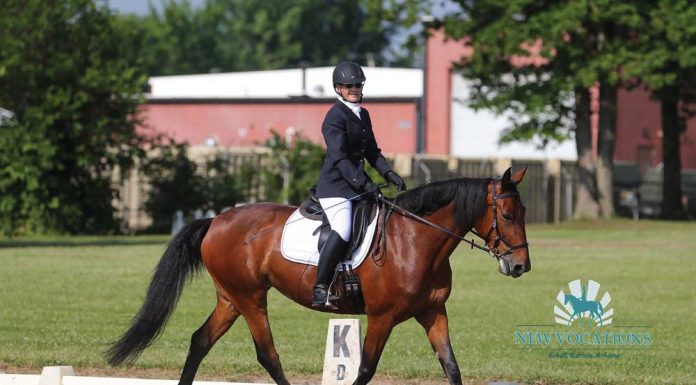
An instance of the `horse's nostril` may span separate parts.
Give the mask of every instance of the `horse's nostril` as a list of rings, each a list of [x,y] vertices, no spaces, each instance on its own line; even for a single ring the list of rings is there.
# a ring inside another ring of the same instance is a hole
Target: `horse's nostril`
[[[516,274],[520,274],[524,273],[525,269],[525,266],[522,264],[515,264],[513,267],[513,273]]]

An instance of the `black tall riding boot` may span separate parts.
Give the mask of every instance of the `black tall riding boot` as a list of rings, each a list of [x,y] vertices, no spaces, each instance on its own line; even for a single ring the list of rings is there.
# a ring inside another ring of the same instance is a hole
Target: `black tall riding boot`
[[[312,307],[316,307],[320,308],[325,306],[328,301],[328,287],[333,277],[337,265],[348,252],[349,242],[344,241],[339,234],[332,230],[329,236],[324,244],[319,257],[316,282],[313,290]]]

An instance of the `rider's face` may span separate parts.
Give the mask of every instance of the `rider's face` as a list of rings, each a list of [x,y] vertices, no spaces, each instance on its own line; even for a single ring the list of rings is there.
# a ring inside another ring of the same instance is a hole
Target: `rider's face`
[[[356,84],[348,85],[338,84],[336,88],[344,100],[355,103],[359,103],[362,96],[362,84]]]

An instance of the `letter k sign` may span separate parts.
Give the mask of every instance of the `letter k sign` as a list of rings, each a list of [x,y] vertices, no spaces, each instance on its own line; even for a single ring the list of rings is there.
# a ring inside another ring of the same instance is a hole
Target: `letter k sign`
[[[334,339],[333,356],[335,357],[339,357],[342,350],[344,357],[350,357],[350,352],[349,348],[347,344],[346,338],[350,330],[351,325],[334,325],[334,333],[333,341]]]
[[[331,319],[329,322],[326,339],[322,385],[352,385],[358,375],[361,356],[360,323],[360,319],[342,319]]]

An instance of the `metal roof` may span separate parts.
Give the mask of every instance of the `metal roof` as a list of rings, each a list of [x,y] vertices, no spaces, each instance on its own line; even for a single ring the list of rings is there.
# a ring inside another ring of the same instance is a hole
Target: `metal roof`
[[[331,80],[333,67],[318,67],[304,69],[293,69],[241,72],[170,76],[154,77],[149,78],[150,90],[149,99],[206,99],[225,98],[229,99],[242,98],[290,98],[304,95],[314,98],[335,97]],[[423,75],[422,69],[363,67],[367,79],[364,90],[365,97],[422,97]]]

